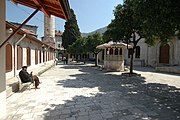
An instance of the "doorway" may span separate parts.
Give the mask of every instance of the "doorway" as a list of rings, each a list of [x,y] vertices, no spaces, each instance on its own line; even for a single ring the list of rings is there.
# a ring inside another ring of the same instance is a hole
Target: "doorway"
[[[169,58],[170,54],[169,56],[170,46],[167,44],[162,44],[160,47],[160,52],[159,56],[160,54],[159,59],[159,63],[165,64],[169,64]]]

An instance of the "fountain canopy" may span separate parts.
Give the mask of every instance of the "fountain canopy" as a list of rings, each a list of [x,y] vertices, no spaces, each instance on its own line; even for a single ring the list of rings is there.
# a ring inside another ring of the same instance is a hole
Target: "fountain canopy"
[[[128,45],[122,42],[116,42],[110,41],[110,42],[102,44],[97,46],[96,48],[101,49],[105,50],[104,51],[104,69],[108,70],[109,71],[124,71],[124,53],[125,49],[130,48],[132,48],[132,45]]]

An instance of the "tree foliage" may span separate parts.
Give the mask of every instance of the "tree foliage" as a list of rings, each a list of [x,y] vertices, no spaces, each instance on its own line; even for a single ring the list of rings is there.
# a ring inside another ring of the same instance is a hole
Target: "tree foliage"
[[[68,50],[67,48],[68,53],[75,54],[86,54],[87,53],[86,42],[86,38],[82,37],[81,37],[77,39],[73,44],[68,47]]]
[[[114,9],[114,14],[115,18],[108,26],[108,28],[104,35],[104,38],[111,39],[114,41],[123,41],[127,43],[127,44],[132,43],[133,43],[133,47],[131,51],[130,72],[131,73],[133,73],[133,60],[134,52],[138,42],[143,38],[143,35],[141,21],[139,21],[138,17],[135,13],[134,9],[133,8],[133,2],[131,1],[125,1],[123,5],[120,4],[116,6],[115,11]]]
[[[178,0],[136,0],[131,0],[133,3],[133,8],[135,12],[135,13],[138,17],[138,18],[141,22],[141,24],[143,28],[143,32],[147,43],[151,43],[153,40],[158,39],[162,42],[168,42],[172,36],[180,36],[180,32],[179,34],[180,28],[180,1]]]
[[[75,15],[73,10],[71,8],[71,17],[66,23],[65,21],[65,26],[64,26],[65,28],[62,39],[62,44],[65,49],[67,49],[69,45],[72,45],[79,37],[80,39],[81,34],[79,30],[78,23],[77,25],[76,15]]]
[[[86,43],[89,53],[91,53],[95,54],[95,66],[99,65],[98,64],[98,57],[97,57],[99,52],[102,51],[96,48],[96,47],[101,44],[104,43],[104,42],[101,35],[98,33],[94,33],[96,34],[90,35],[87,37],[87,43]]]
[[[121,5],[122,4],[117,5],[114,11],[114,13],[115,19],[108,25],[108,29],[107,30],[104,34],[103,38],[109,40],[117,41],[122,40],[126,42],[127,43],[133,43],[133,48],[131,52],[131,60],[130,73],[134,72],[133,71],[133,55],[137,44],[141,38],[145,38],[147,44],[154,45],[155,41],[159,40],[162,42],[168,42],[172,36],[175,36],[180,35],[179,28],[180,30],[180,1],[176,0],[168,0],[170,1],[162,0],[127,0]]]
[[[87,40],[87,47],[89,52],[94,53],[94,54],[99,53],[100,50],[96,48],[97,46],[103,43],[103,41],[102,36],[98,33],[94,33],[96,34],[90,35],[86,38]]]
[[[97,65],[97,57],[98,53],[102,50],[100,50],[95,47],[103,43],[103,41],[102,36],[98,33],[94,33],[96,34],[90,35],[87,37],[82,37],[75,41],[73,44],[69,46],[67,50],[68,50],[69,53],[74,54],[86,54],[91,53],[95,54],[96,61],[95,62],[96,67]]]

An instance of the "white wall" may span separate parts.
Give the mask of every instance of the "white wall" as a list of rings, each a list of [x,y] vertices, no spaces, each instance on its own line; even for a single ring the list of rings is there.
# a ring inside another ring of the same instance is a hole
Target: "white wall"
[[[25,66],[23,65],[27,65],[27,48],[29,47],[31,50],[31,66],[28,67],[28,71],[29,70],[39,67],[37,66],[44,64],[43,62],[40,65],[39,59],[40,58],[39,55],[39,50],[43,49],[42,48],[42,45],[34,41],[33,41],[26,37],[16,45],[15,50],[13,44],[23,37],[23,35],[15,34],[11,39],[9,42],[12,46],[12,71],[6,73],[6,80],[13,78],[14,76],[18,74],[21,69],[17,70],[17,45],[20,45],[22,47],[23,53],[23,62],[22,60],[23,64],[21,65]],[[35,52],[36,48],[38,51],[38,63],[39,64],[35,65]],[[41,52],[41,59],[43,60],[43,55]],[[6,36],[7,38],[9,34],[6,34]],[[14,49],[15,51],[15,58],[14,56]],[[15,64],[15,69],[14,67]],[[15,59],[15,62],[14,60]]]

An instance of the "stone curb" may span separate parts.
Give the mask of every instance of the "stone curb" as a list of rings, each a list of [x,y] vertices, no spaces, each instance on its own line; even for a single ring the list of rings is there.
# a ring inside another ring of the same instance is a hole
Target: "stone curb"
[[[42,70],[37,73],[38,77],[39,76],[48,70],[55,66],[55,63],[51,65]]]

